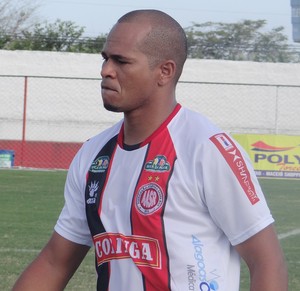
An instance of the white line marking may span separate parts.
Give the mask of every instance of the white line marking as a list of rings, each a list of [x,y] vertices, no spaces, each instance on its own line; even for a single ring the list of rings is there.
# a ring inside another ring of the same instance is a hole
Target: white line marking
[[[287,238],[291,236],[298,235],[300,234],[300,228],[296,229],[295,229],[285,233],[279,234],[278,237],[280,240],[283,239]]]
[[[4,248],[0,248],[0,252],[2,253],[6,252],[10,252],[25,253],[38,253],[39,251],[40,250],[30,249],[20,249]]]

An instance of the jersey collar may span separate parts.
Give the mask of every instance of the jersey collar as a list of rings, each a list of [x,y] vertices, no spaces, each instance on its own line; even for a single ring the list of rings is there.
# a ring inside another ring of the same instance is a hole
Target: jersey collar
[[[167,117],[167,119],[161,124],[159,128],[155,130],[152,134],[141,143],[139,145],[140,148],[148,143],[165,128],[181,108],[181,105],[178,103],[175,107],[171,114]],[[118,136],[118,145],[122,148],[124,148],[124,121],[121,127]]]

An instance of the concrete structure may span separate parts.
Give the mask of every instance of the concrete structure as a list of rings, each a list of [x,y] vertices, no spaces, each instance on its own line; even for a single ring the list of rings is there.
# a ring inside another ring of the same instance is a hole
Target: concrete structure
[[[267,63],[214,60],[210,60],[188,59],[184,69],[181,81],[238,83],[251,84],[296,85],[300,85],[300,64],[290,63]],[[0,75],[36,76],[59,77],[96,78],[100,78],[100,71],[102,60],[102,55],[92,54],[54,52],[24,51],[10,51],[0,50]]]
[[[13,149],[17,151],[16,166],[21,159],[23,165],[38,167],[53,167],[48,164],[56,158],[60,163],[57,167],[66,168],[73,155],[83,141],[103,130],[120,119],[122,115],[109,112],[103,109],[100,93],[100,74],[102,59],[101,55],[91,54],[27,51],[0,51],[0,149]],[[207,116],[226,131],[232,133],[281,134],[300,135],[300,64],[266,63],[189,59],[186,63],[184,70],[177,88],[177,98],[180,103]],[[50,152],[49,161],[44,164],[39,164],[46,159],[37,155],[40,150],[42,154],[46,150]],[[28,96],[26,101],[26,125],[24,121],[24,95]],[[22,153],[29,153],[28,164]],[[62,164],[63,156],[68,156]],[[26,140],[26,148],[22,147]]]

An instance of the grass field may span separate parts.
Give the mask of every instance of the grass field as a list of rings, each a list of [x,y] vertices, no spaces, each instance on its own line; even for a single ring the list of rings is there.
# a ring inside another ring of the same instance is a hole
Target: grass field
[[[49,171],[9,170],[1,169],[0,175],[0,291],[10,290],[15,280],[27,264],[33,259],[52,233],[55,222],[63,204],[63,189],[66,176],[66,171]],[[276,221],[276,226],[287,261],[289,270],[289,291],[300,290],[300,180],[273,180],[265,179],[260,181],[265,194]],[[92,251],[90,251],[80,268],[71,280],[66,290],[95,290],[96,278],[94,268],[94,260]],[[249,281],[245,265],[242,264],[241,291],[249,290]]]

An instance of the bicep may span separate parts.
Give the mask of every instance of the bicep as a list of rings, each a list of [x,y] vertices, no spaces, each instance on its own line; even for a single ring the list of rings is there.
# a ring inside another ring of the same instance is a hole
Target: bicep
[[[287,273],[285,261],[283,253],[273,225],[270,225],[265,228],[244,242],[237,245],[235,247],[237,251],[244,260],[249,268],[251,281],[251,290],[271,290],[275,291],[280,290],[287,290]]]
[[[265,228],[253,236],[246,240],[246,241],[235,246],[236,249],[243,259],[244,259],[248,266],[250,266],[260,261],[265,261],[277,254],[281,254],[281,250],[279,242],[275,231],[273,225],[269,225],[269,226]]]
[[[74,273],[86,255],[90,247],[72,242],[66,239],[60,235],[58,233],[54,232],[48,243],[42,251],[42,253],[46,260],[49,264],[54,265],[58,268],[61,268],[61,271],[67,273]]]

